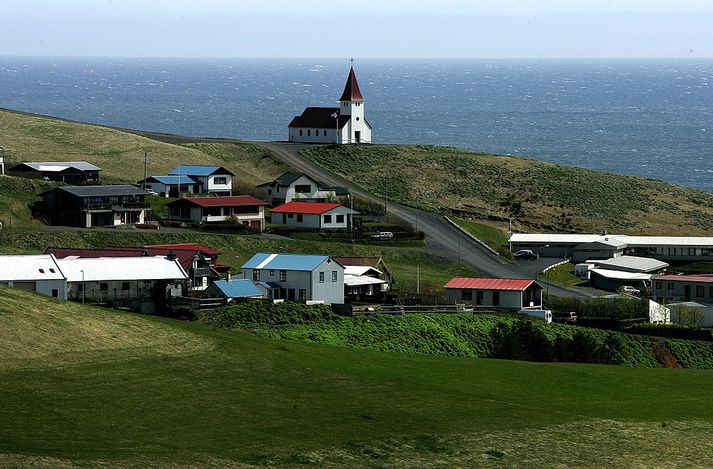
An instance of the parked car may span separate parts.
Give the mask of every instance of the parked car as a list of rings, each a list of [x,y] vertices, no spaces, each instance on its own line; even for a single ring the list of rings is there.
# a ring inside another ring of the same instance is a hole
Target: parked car
[[[553,321],[555,322],[567,324],[576,324],[577,320],[577,316],[576,312],[568,312],[564,313],[559,313],[553,316]]]
[[[627,294],[635,296],[640,296],[641,292],[640,290],[632,286],[624,285],[618,290],[620,294],[621,293]]]
[[[517,259],[531,259],[529,260],[537,259],[537,255],[531,250],[520,250],[513,253],[513,257]]]
[[[370,237],[373,239],[386,240],[390,240],[394,238],[393,232],[389,232],[387,231],[385,232],[381,232],[373,234]]]
[[[543,320],[548,323],[551,323],[553,318],[552,312],[551,310],[528,308],[523,308],[517,313],[522,315],[526,315],[533,318]]]

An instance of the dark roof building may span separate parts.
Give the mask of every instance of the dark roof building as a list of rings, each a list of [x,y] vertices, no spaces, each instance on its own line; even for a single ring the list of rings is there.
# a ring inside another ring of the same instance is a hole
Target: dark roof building
[[[36,177],[72,184],[77,184],[98,183],[100,168],[87,162],[23,162],[9,168],[8,172],[13,175],[25,177]]]

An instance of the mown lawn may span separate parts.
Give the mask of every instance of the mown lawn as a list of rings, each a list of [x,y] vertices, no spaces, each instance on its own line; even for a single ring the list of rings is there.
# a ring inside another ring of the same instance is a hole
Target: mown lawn
[[[0,402],[0,465],[58,467],[153,467],[269,465],[302,465],[369,467],[438,465],[445,466],[689,466],[702,464],[712,447],[707,436],[713,428],[713,409],[709,406],[710,372],[691,370],[635,369],[612,366],[536,363],[398,354],[265,339],[241,332],[217,330],[195,324],[73,305],[0,287],[0,380],[3,384]],[[17,333],[34,329],[28,337]]]

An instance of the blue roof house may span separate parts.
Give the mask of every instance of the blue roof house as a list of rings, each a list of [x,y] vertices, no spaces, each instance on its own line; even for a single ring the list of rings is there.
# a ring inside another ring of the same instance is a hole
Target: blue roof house
[[[322,302],[326,304],[344,304],[344,266],[330,257],[323,255],[280,254],[258,253],[249,260],[242,266],[244,278],[252,281],[265,291],[267,299],[278,300],[312,302]]]
[[[184,175],[161,175],[157,176],[151,176],[143,180],[138,181],[136,184],[163,197],[179,197],[181,193],[188,194],[200,194],[202,185],[199,181],[190,176]]]
[[[252,281],[245,279],[231,279],[227,280],[220,280],[216,281],[203,291],[201,295],[202,298],[223,298],[228,302],[241,299],[259,299],[263,298],[263,293]]]
[[[228,196],[232,195],[232,177],[235,175],[230,171],[222,166],[204,165],[180,165],[168,173],[172,176],[188,176],[195,180],[201,184],[201,193],[206,194],[224,196]]]

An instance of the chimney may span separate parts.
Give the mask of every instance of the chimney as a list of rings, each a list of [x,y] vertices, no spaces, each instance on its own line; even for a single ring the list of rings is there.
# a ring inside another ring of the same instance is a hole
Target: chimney
[[[231,272],[227,272],[226,277],[227,281],[230,282],[232,278],[232,276]]]

